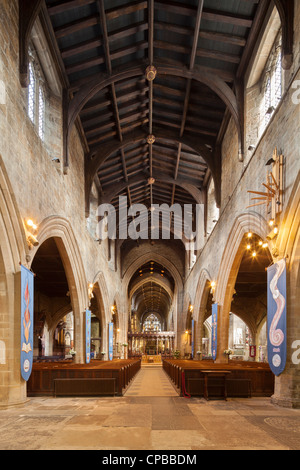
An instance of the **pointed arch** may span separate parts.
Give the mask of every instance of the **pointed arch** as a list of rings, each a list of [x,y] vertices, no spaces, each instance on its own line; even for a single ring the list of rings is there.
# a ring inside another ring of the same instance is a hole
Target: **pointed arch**
[[[46,219],[40,224],[38,231],[38,239],[41,246],[48,238],[55,238],[57,242],[58,247],[65,269],[69,284],[70,290],[74,295],[78,309],[82,312],[86,309],[89,303],[88,295],[87,282],[86,276],[77,240],[70,223],[67,219],[53,216]],[[38,246],[31,252],[33,253],[32,258],[33,258],[38,250]]]
[[[261,216],[254,212],[248,214],[242,214],[235,220],[224,251],[218,275],[217,284],[215,295],[215,301],[219,304],[220,308],[219,328],[218,361],[224,360],[224,356],[220,353],[228,348],[229,318],[229,314],[233,298],[235,285],[241,262],[245,251],[242,243],[245,235],[251,226],[251,231],[263,239],[267,236],[268,232],[267,227],[267,222]]]
[[[88,289],[88,285],[79,247],[74,233],[70,223],[67,219],[52,216],[46,219],[40,224],[38,232],[38,238],[40,245],[49,239],[54,239],[62,261],[64,268],[69,288],[70,296],[75,324],[75,341],[77,353],[76,360],[82,363],[84,355],[84,336],[83,332],[84,326],[83,312],[89,307]],[[34,259],[39,247],[36,247],[33,251],[32,261]]]
[[[235,221],[229,235],[223,255],[219,270],[215,298],[220,305],[224,305],[225,299],[231,295],[232,298],[235,282],[237,274],[243,254],[243,250],[241,248],[242,241],[245,235],[249,231],[249,227],[251,227],[251,231],[263,239],[265,239],[268,233],[268,226],[266,220],[258,214],[254,212],[240,215]]]
[[[29,252],[26,240],[24,225],[21,218],[12,187],[1,156],[0,157],[0,286],[0,315],[1,319],[0,334],[2,343],[1,348],[3,354],[0,375],[0,406],[7,406],[24,403],[26,396],[26,388],[24,382],[16,370],[19,360],[18,348],[16,348],[14,334],[20,330],[20,326],[15,313],[15,275],[20,272],[20,263],[26,265]]]

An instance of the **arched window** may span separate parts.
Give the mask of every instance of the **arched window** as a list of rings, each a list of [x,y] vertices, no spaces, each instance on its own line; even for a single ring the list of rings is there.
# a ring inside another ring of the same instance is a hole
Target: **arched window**
[[[42,141],[43,140],[44,142],[45,132],[45,97],[43,88],[41,84],[40,83],[39,90],[39,135]]]
[[[268,76],[267,81],[265,87],[265,92],[264,96],[265,102],[265,125],[267,126],[271,118],[273,111],[271,103],[272,103],[271,94],[271,78],[269,77]]]
[[[147,333],[155,333],[160,332],[162,331],[162,327],[160,322],[157,316],[153,314],[150,314],[146,319],[144,322],[143,327],[143,331]]]
[[[282,96],[282,59],[281,52],[278,56],[276,64],[275,73],[275,107],[277,107],[281,100]]]
[[[265,127],[268,125],[272,117],[282,98],[282,46],[281,33],[277,38],[271,52],[267,63],[264,82],[264,107],[265,117],[264,121]]]
[[[28,98],[28,115],[32,122],[35,123],[35,114],[36,98],[36,81],[33,64],[34,63],[30,62],[29,67],[29,77]]]
[[[40,69],[35,60],[32,52],[30,52],[32,59],[29,65],[29,79],[27,112],[30,119],[36,128],[36,129],[41,140],[44,141],[45,137],[45,115],[46,105],[45,96],[44,81],[41,74]]]

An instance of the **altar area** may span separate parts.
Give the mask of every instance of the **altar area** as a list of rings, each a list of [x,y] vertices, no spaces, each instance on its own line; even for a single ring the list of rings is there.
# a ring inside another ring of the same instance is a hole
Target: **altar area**
[[[142,364],[158,364],[162,365],[162,356],[160,355],[143,355],[142,358]]]

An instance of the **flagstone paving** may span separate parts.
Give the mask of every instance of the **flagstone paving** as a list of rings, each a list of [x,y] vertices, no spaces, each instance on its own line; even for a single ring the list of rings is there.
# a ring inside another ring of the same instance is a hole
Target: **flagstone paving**
[[[186,451],[209,450],[300,450],[300,410],[283,409],[272,405],[269,399],[263,398],[241,399],[231,399],[227,401],[207,401],[199,398],[184,398],[174,395],[174,388],[165,381],[165,376],[150,368],[142,371],[136,378],[137,382],[130,387],[125,397],[107,398],[58,398],[35,398],[18,408],[0,410],[0,450],[132,450],[159,450],[179,450]],[[160,374],[162,381],[160,385],[156,383],[151,389],[159,395],[149,396],[150,385],[155,376],[157,381]]]

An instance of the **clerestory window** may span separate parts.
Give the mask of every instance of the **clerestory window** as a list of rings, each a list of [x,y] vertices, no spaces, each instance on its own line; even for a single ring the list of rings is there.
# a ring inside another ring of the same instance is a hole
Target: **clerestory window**
[[[34,60],[31,60],[29,64],[29,78],[28,95],[27,112],[30,119],[36,128],[39,136],[43,142],[45,138],[45,92],[44,87],[43,80],[40,74],[37,66],[35,66]]]
[[[282,58],[281,35],[279,35],[273,47],[267,63],[265,74],[264,85],[264,111],[265,115],[264,122],[264,127],[267,127],[270,121],[282,98]]]

